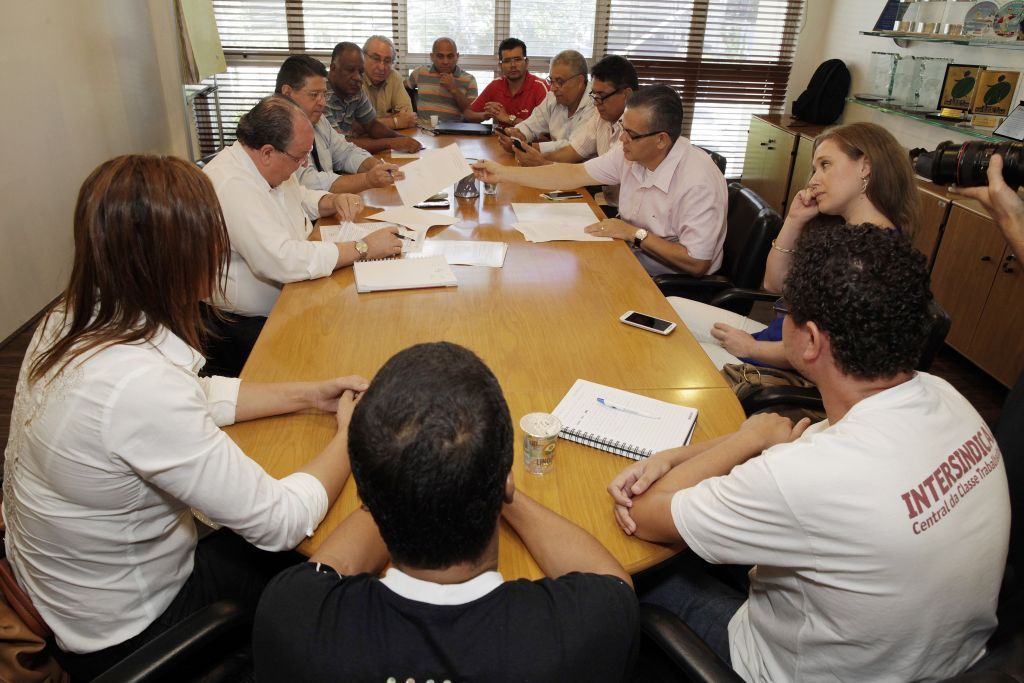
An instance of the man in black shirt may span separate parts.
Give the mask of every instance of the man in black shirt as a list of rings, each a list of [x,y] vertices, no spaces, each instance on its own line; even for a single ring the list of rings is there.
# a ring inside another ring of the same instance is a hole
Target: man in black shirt
[[[267,586],[255,618],[254,647],[257,680],[350,681],[551,681],[560,680],[621,681],[628,675],[637,637],[637,604],[628,573],[589,533],[515,490],[511,473],[514,429],[497,379],[471,351],[449,343],[420,344],[398,354],[386,363],[357,404],[345,396],[338,412],[342,428],[349,421],[351,467],[365,507],[351,514],[305,564],[283,572]],[[498,515],[516,531],[549,579],[504,581],[498,570]],[[392,566],[382,580],[377,577],[390,555]]]

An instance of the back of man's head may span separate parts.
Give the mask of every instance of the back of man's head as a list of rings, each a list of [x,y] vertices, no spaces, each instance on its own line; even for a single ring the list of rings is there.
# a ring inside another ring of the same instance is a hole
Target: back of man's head
[[[381,368],[354,410],[349,432],[349,447],[353,473],[360,496],[369,509],[396,564],[422,569],[441,569],[480,558],[494,534],[504,498],[505,484],[513,458],[513,430],[509,411],[496,377],[476,355],[459,345],[443,342],[416,345],[395,355]]]
[[[275,94],[282,94],[282,89],[285,84],[297,91],[302,89],[307,78],[314,76],[327,77],[327,68],[318,60],[308,55],[293,55],[286,59],[279,70],[276,81]]]
[[[903,235],[894,230],[886,230],[870,224],[853,225],[839,224],[805,230],[798,242],[783,292],[793,322],[800,325],[812,320],[818,328],[828,334],[833,359],[838,369],[851,377],[866,380],[889,378],[915,369],[927,338],[930,321],[929,304],[932,298],[926,260]]]
[[[236,137],[242,144],[251,149],[259,149],[268,144],[279,150],[287,150],[293,140],[295,115],[301,112],[297,105],[288,99],[279,95],[272,95],[262,99],[255,107],[240,118],[236,131]]]
[[[635,68],[626,58],[616,55],[607,55],[596,63],[591,69],[591,77],[612,85],[617,89],[629,88],[635,91],[638,87],[638,78]]]

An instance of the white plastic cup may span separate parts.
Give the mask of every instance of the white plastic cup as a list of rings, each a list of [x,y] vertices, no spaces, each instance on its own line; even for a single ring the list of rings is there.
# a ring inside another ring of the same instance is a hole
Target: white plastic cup
[[[550,471],[553,467],[553,462],[558,435],[562,427],[560,420],[552,414],[544,413],[531,413],[521,417],[520,426],[524,433],[523,440],[524,465],[527,472],[537,475],[542,475]]]
[[[432,128],[436,128],[438,126],[439,122],[439,116],[437,115],[431,115],[430,118],[430,123]]]

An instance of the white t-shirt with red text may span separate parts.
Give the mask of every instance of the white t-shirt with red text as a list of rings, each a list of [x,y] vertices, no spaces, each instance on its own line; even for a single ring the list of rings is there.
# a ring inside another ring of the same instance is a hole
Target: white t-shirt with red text
[[[732,665],[745,680],[852,680],[895,681],[940,679],[960,673],[982,655],[996,624],[995,609],[1007,552],[1010,512],[1005,468],[993,436],[974,408],[947,381],[919,372],[909,381],[860,401],[835,426],[821,421],[793,443],[777,445],[727,474],[674,494],[671,511],[681,536],[698,555],[712,563],[752,564],[750,596],[728,625]]]

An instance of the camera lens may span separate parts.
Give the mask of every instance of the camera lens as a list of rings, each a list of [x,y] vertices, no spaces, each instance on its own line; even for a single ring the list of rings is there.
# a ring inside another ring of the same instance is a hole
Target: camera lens
[[[1002,176],[1009,185],[1018,186],[1024,183],[1024,144],[1016,142],[998,143],[970,142],[959,145],[947,141],[939,144],[934,152],[920,155],[914,165],[916,172],[938,184],[954,184],[965,187],[986,185],[989,162],[992,155],[998,153],[1003,157],[1004,164]]]

